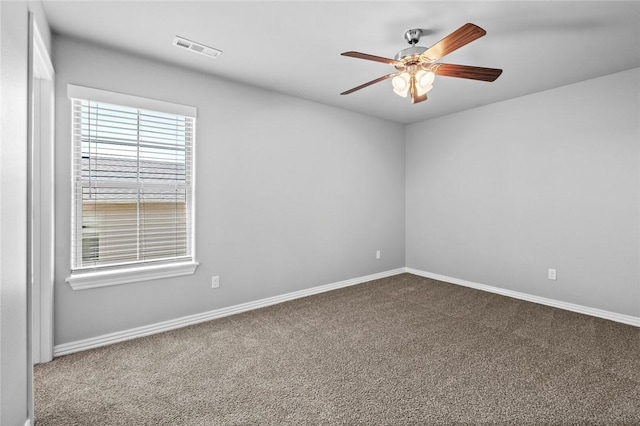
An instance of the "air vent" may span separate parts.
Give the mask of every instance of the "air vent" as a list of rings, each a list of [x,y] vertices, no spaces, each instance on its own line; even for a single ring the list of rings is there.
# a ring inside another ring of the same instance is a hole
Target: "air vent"
[[[176,36],[174,39],[172,45],[189,50],[193,52],[201,54],[209,57],[216,58],[222,53],[222,51],[202,44],[191,41],[182,37]]]

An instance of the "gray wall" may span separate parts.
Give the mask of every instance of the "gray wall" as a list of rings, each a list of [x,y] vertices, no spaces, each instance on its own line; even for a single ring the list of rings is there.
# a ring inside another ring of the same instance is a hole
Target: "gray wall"
[[[465,280],[629,315],[640,316],[639,255],[640,139],[639,116],[640,68],[603,77],[407,126],[406,133],[406,259],[408,267]],[[557,268],[558,281],[547,280],[547,268]]]
[[[640,70],[636,69],[407,126],[403,126],[182,69],[64,37],[54,37],[54,57],[57,74],[56,243],[55,341],[56,345],[404,266],[521,292],[630,315],[639,315],[640,241],[638,86]],[[70,197],[70,105],[65,93],[67,82],[191,105],[198,107],[197,152],[197,258],[202,264],[193,276],[73,292],[64,280],[69,275]],[[210,290],[210,276],[221,275],[221,289]],[[547,267],[558,269],[558,281],[546,280]],[[382,260],[376,260],[374,253],[382,249]]]
[[[56,242],[55,345],[303,289],[393,269],[404,266],[404,126],[166,65],[63,37],[54,37],[54,64],[57,73],[56,134]],[[196,275],[74,292],[65,281],[70,271],[70,243],[71,171],[70,103],[66,96],[66,84],[72,83],[194,106],[198,107],[196,192],[197,260],[201,263]],[[222,276],[220,289],[212,290],[209,283],[213,274]],[[382,259],[375,260],[375,250],[382,250]]]
[[[46,45],[50,44],[50,32],[40,4],[33,2],[0,2],[0,116],[2,120],[0,128],[0,229],[0,425],[24,425],[29,415],[29,394],[32,369],[28,364],[27,351],[29,347],[27,329],[27,166],[28,34],[29,10],[33,12]]]

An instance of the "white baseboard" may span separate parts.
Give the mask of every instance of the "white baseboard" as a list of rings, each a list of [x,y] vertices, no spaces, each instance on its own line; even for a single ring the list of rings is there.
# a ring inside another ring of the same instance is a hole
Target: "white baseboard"
[[[54,346],[53,357],[68,354],[167,331],[268,306],[340,288],[400,274],[405,272],[420,276],[502,295],[518,299],[597,317],[634,326],[640,327],[640,318],[632,316],[579,305],[486,285],[411,268],[404,267],[375,274],[364,276],[258,300],[153,324]],[[30,419],[24,426],[31,426]]]
[[[485,291],[502,295],[518,299],[571,311],[613,321],[630,325],[640,327],[640,318],[632,316],[608,311],[556,300],[491,286],[433,273],[406,267],[405,271],[412,274],[436,280],[450,283]]]
[[[207,321],[264,307],[332,290],[404,273],[406,268],[396,269],[328,284],[293,292],[245,303],[179,318],[149,325],[103,335],[95,337],[53,346],[53,353],[54,357],[99,347],[140,337],[155,334]]]

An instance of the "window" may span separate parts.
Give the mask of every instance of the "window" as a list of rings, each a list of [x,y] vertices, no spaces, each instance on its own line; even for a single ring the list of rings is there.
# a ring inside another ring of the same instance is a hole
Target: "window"
[[[73,173],[73,204],[71,247],[72,275],[68,280],[74,288],[84,288],[193,273],[197,264],[194,260],[194,203],[193,164],[195,117],[194,108],[77,86],[69,85],[68,94],[72,101]]]

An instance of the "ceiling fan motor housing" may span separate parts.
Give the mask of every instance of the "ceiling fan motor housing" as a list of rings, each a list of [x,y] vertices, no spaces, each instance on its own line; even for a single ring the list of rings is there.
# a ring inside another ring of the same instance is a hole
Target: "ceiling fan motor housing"
[[[414,56],[418,56],[427,50],[427,48],[422,46],[413,46],[408,48],[407,48],[400,51],[395,55],[394,59],[397,60],[401,60],[407,57]]]

